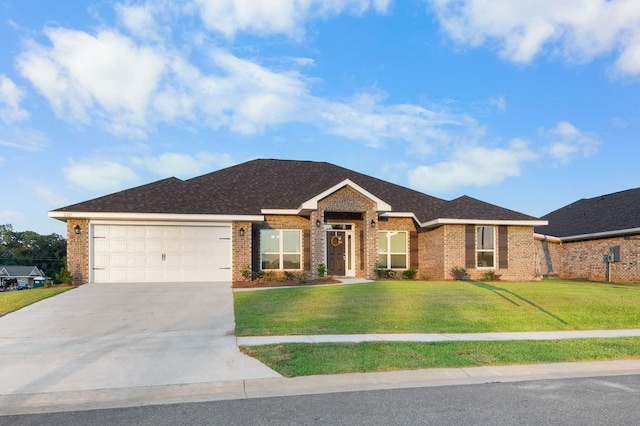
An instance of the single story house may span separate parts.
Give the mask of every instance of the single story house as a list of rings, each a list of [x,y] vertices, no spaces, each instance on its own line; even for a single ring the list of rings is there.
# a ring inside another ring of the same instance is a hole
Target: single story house
[[[35,279],[44,280],[46,277],[45,273],[36,266],[8,265],[0,265],[0,283],[10,279],[15,279],[23,281],[29,286],[33,286]]]
[[[452,267],[465,267],[472,278],[480,278],[490,270],[509,280],[530,280],[536,278],[534,226],[547,225],[546,221],[465,196],[449,201],[438,198],[325,162],[258,159],[187,180],[169,178],[51,211],[49,216],[66,222],[68,236],[67,255],[68,267],[76,283],[97,282],[148,282],[241,281],[247,272],[270,271],[304,271],[312,278],[317,276],[318,265],[324,264],[328,274],[332,276],[374,278],[376,267],[399,271],[416,269],[420,278],[449,279]]]
[[[548,225],[540,225],[535,228],[537,244],[538,269],[542,275],[554,275],[564,278],[578,278],[599,281],[640,281],[640,188],[627,190],[586,199],[581,199],[548,214],[541,218],[548,221]]]

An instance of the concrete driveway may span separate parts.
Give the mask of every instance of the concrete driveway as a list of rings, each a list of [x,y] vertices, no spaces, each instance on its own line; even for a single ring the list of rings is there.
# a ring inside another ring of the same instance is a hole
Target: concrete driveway
[[[211,382],[276,377],[281,376],[256,360],[240,353],[236,345],[231,283],[181,283],[177,284],[89,284],[32,305],[0,318],[0,394],[51,392]]]

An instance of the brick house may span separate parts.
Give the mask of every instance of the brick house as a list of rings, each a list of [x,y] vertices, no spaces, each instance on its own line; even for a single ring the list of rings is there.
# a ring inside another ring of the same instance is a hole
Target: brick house
[[[535,226],[545,225],[546,221],[464,196],[450,202],[325,162],[258,159],[184,181],[170,178],[51,211],[48,216],[67,222],[68,239],[68,267],[77,282],[239,281],[247,271],[306,271],[310,277],[316,277],[319,264],[325,264],[328,274],[332,276],[374,278],[376,265],[398,271],[416,269],[420,278],[449,279],[452,267],[465,267],[472,278],[480,278],[488,271],[494,271],[507,280],[530,280],[536,278],[536,250],[533,234]]]
[[[597,281],[640,281],[640,188],[636,188],[577,201],[552,212],[542,218],[548,220],[548,225],[536,226],[535,231],[538,271],[543,275],[553,275],[570,279],[585,279]]]

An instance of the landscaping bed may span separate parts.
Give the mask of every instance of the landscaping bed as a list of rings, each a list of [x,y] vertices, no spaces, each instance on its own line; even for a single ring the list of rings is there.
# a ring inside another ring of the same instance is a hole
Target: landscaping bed
[[[235,281],[231,284],[233,288],[258,288],[281,287],[308,286],[330,284],[336,284],[342,282],[339,280],[330,278],[328,279],[324,279],[310,280],[303,282],[293,280],[271,281],[256,280],[252,281]]]

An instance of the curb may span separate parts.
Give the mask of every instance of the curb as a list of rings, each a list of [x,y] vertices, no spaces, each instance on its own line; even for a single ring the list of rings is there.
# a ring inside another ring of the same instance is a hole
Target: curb
[[[371,373],[360,373],[289,378],[273,378],[144,387],[84,390],[46,393],[0,395],[0,416],[146,406],[193,402],[202,402],[241,399],[379,390],[509,382],[640,374],[640,360],[561,363],[461,368],[444,368]]]

